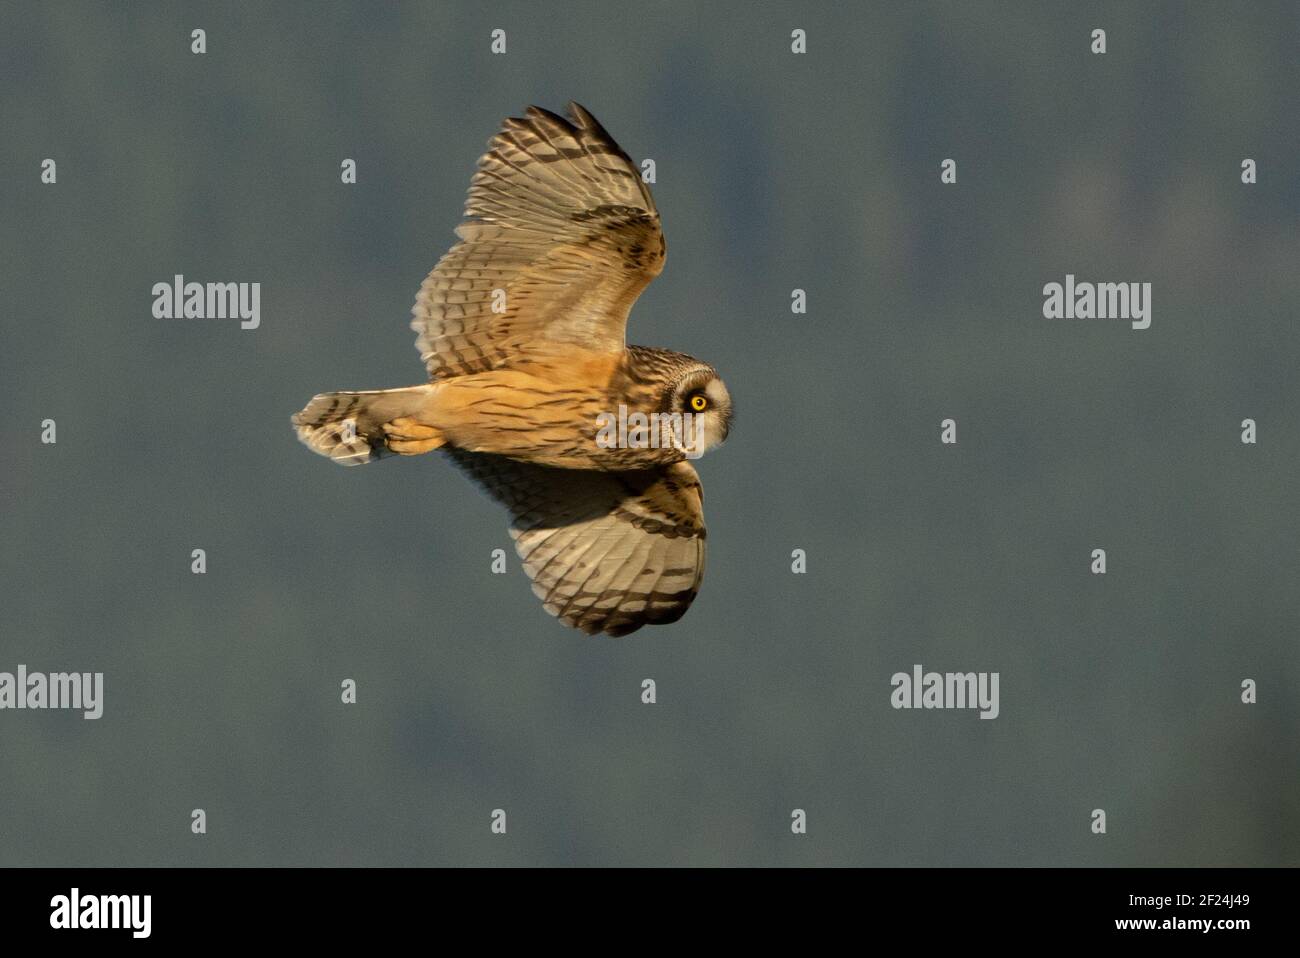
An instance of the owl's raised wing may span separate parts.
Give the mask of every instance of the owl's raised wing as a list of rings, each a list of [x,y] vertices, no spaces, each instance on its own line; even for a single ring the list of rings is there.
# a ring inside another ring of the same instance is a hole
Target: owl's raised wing
[[[464,220],[456,231],[461,240],[444,256],[423,283],[412,312],[418,348],[433,380],[506,366],[521,349],[549,342],[578,344],[590,350],[616,352],[624,349],[626,320],[634,300],[663,267],[666,249],[654,200],[632,161],[584,107],[569,103],[570,121],[537,107],[529,107],[524,118],[508,118],[480,161],[469,191]]]
[[[548,612],[570,626],[591,634],[625,635],[647,624],[671,624],[684,614],[698,592],[705,566],[705,529],[702,516],[702,487],[693,466],[684,462],[645,471],[603,472],[546,467],[494,455],[453,450],[449,454],[464,470],[512,513],[510,532],[533,588]]]

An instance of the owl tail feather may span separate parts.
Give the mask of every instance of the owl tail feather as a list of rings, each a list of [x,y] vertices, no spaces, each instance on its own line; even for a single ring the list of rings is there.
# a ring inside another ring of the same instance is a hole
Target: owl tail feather
[[[291,418],[301,442],[316,452],[346,466],[363,464],[394,454],[414,455],[438,448],[446,442],[437,429],[419,422],[419,413],[428,398],[430,386],[421,386],[371,391],[326,393],[315,396],[304,409]]]

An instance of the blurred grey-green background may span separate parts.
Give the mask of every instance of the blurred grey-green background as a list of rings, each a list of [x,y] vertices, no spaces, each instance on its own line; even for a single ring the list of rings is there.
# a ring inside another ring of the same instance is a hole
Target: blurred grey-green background
[[[0,10],[0,377],[3,387],[0,669],[104,671],[105,714],[0,711],[0,865],[544,864],[1269,865],[1300,863],[1297,425],[1300,65],[1296,5],[1288,4],[429,4],[15,4]],[[632,313],[632,341],[681,349],[715,363],[736,398],[740,417],[727,445],[701,461],[711,549],[703,592],[684,621],[615,641],[572,634],[541,612],[511,552],[509,576],[490,575],[490,550],[509,547],[504,515],[438,456],[340,470],[298,445],[287,420],[316,391],[413,384],[423,372],[406,323],[419,282],[452,240],[473,164],[503,115],[582,101],[636,159],[654,158],[669,264]],[[891,709],[889,677],[912,667],[1001,672],[1001,716]],[[1042,318],[1042,286],[1066,277],[1153,283],[1153,325]],[[261,324],[152,318],[152,284],[186,279],[262,283]],[[1091,549],[1107,549],[1109,573],[1089,574]],[[939,444],[940,421],[958,421],[958,445]],[[508,835],[489,833],[492,809],[508,810]],[[807,809],[809,834],[791,835],[792,808]],[[1239,703],[1242,679],[1258,681],[1259,704]],[[940,161],[957,159],[958,184],[940,184]],[[208,574],[190,574],[191,549],[207,550]],[[190,834],[191,809],[207,811],[208,835]],[[658,705],[640,704],[642,679],[657,680]],[[343,679],[358,681],[358,705],[340,704]],[[807,290],[808,314],[791,314],[791,289]],[[358,161],[357,185],[339,182],[344,157]],[[43,158],[57,160],[57,185],[40,184]],[[1108,834],[1090,833],[1092,809],[1106,809]],[[1259,184],[1240,183],[1245,157],[1258,162]],[[1258,421],[1259,444],[1240,443],[1246,417]],[[808,551],[807,575],[790,573],[794,548]],[[506,30],[507,54],[490,54],[492,29]],[[57,420],[57,445],[39,442],[45,418]],[[790,53],[794,28],[807,30],[808,53]],[[192,29],[206,30],[207,54],[190,53]],[[1107,30],[1107,54],[1088,50],[1096,27]]]

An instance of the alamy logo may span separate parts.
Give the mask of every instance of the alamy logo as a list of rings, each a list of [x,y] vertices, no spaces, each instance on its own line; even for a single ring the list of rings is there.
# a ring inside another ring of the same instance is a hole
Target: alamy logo
[[[20,664],[16,673],[0,672],[0,709],[81,709],[86,720],[100,719],[103,712],[103,673],[56,672],[52,673],[28,672],[26,665]]]
[[[218,283],[185,282],[182,274],[176,274],[172,283],[158,282],[152,288],[154,317],[166,319],[181,318],[214,319],[240,318],[241,329],[256,329],[260,324],[260,282]]]
[[[996,719],[1000,713],[999,698],[999,673],[978,672],[950,673],[924,672],[921,664],[914,664],[912,673],[896,672],[890,680],[894,690],[891,694],[891,705],[896,709],[980,709],[980,719]]]
[[[81,895],[78,888],[73,887],[68,895],[56,895],[51,900],[50,927],[57,930],[88,929],[130,929],[135,939],[149,938],[151,931],[151,895]]]
[[[596,444],[602,448],[652,449],[671,448],[683,452],[688,459],[700,458],[703,454],[705,437],[703,416],[690,413],[656,413],[647,414],[637,411],[629,412],[626,404],[620,404],[617,414],[605,412],[598,414]]]
[[[1133,329],[1147,329],[1151,324],[1151,282],[1107,283],[1076,282],[1073,274],[1067,274],[1065,284],[1050,282],[1043,287],[1043,316],[1050,319],[1119,319],[1130,320]]]

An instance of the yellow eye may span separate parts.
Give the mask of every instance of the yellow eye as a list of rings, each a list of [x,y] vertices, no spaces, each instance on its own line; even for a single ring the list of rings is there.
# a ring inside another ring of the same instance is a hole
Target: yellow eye
[[[708,399],[703,394],[696,394],[690,398],[689,404],[691,409],[695,412],[703,412],[709,405]]]

